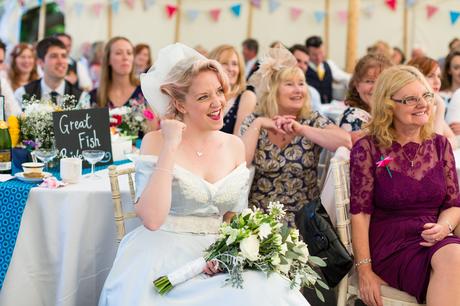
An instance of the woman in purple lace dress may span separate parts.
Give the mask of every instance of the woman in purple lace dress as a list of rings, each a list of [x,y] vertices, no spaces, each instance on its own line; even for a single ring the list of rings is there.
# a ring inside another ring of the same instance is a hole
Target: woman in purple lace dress
[[[420,303],[426,300],[427,305],[457,305],[460,300],[460,240],[459,236],[460,208],[459,188],[452,148],[445,137],[432,133],[432,111],[434,96],[424,77],[417,69],[407,66],[396,66],[383,71],[377,81],[373,98],[372,120],[368,130],[368,135],[358,141],[352,149],[350,163],[351,183],[352,240],[358,274],[361,299],[368,305],[382,305],[379,286],[385,283],[415,296]]]

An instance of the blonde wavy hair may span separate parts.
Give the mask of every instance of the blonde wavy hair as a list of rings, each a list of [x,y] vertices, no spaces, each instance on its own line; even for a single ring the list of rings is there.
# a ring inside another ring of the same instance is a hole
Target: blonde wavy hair
[[[384,147],[389,147],[397,138],[397,134],[394,125],[394,114],[395,102],[390,98],[401,89],[407,85],[416,81],[420,82],[426,89],[427,91],[431,91],[430,87],[425,78],[417,68],[404,65],[399,65],[385,69],[380,75],[374,87],[374,92],[371,100],[372,106],[372,119],[366,127],[366,132],[377,140],[378,144]],[[428,123],[421,127],[420,135],[421,139],[424,140],[431,138],[433,134],[433,112],[431,112]]]
[[[230,84],[230,89],[227,97],[231,98],[237,96],[243,92],[246,88],[245,69],[244,63],[243,59],[241,55],[233,46],[224,44],[219,46],[214,49],[209,53],[208,58],[218,61],[221,64],[228,63],[232,53],[236,54],[238,65],[239,71],[237,79],[235,84],[233,85]]]
[[[260,95],[259,100],[256,107],[256,113],[271,118],[277,115],[279,111],[278,106],[278,90],[282,82],[293,79],[297,77],[302,79],[305,83],[305,81],[305,75],[302,70],[296,66],[291,67],[284,67],[279,70],[275,71],[271,74],[268,86],[269,90],[265,91]],[[305,100],[303,105],[297,116],[299,118],[307,118],[310,116],[311,112],[310,96],[309,95],[307,84],[305,84],[306,91]]]
[[[221,65],[216,60],[204,59],[193,59],[187,58],[180,61],[171,69],[166,78],[165,83],[160,86],[161,92],[171,97],[165,117],[170,118],[175,118],[179,120],[183,120],[182,114],[178,110],[175,103],[183,103],[195,77],[202,72],[210,71],[215,73],[222,86],[225,96],[227,96],[229,89],[229,82],[226,73]]]

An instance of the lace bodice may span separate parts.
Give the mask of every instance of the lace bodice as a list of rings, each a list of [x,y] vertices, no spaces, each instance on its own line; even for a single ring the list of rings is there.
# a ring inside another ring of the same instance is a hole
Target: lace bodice
[[[454,157],[449,143],[445,137],[437,135],[419,144],[411,142],[402,146],[395,141],[389,148],[379,148],[369,135],[361,139],[352,148],[350,161],[351,179],[350,185],[351,189],[351,213],[357,213],[362,212],[370,214],[377,209],[380,214],[393,214],[397,211],[404,215],[431,213],[454,206],[459,206],[459,190]],[[393,160],[385,167],[377,167],[376,162],[389,156]]]
[[[249,169],[248,171],[245,162],[218,181],[214,183],[210,183],[186,169],[176,165],[173,170],[173,177],[170,215],[179,216],[211,216],[222,215],[229,211],[238,212],[247,206]],[[152,155],[144,155],[139,157],[135,160],[136,170],[136,197],[139,198],[148,182],[156,164],[157,157]],[[152,195],[152,201],[156,197]]]

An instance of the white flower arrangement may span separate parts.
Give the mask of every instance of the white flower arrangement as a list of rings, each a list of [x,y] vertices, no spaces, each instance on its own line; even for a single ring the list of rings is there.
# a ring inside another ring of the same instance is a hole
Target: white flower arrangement
[[[148,132],[149,127],[147,122],[154,119],[154,114],[150,109],[146,107],[144,98],[140,100],[132,99],[128,102],[129,106],[125,106],[114,108],[109,111],[110,119],[110,126],[116,128],[121,135],[127,136],[131,136],[137,138],[140,131],[144,133]]]
[[[38,99],[33,96],[29,99],[24,99],[22,103],[24,108],[24,111],[19,118],[20,124],[21,137],[25,145],[29,147],[34,148],[41,146],[49,147],[54,141],[54,135],[52,113],[56,111],[63,111],[77,109],[78,107],[78,102],[73,95],[64,95],[61,100],[61,105],[54,105],[51,100],[42,99]]]
[[[312,266],[325,266],[325,262],[321,259],[310,255],[306,244],[301,240],[297,229],[290,228],[280,222],[285,214],[283,207],[278,201],[269,204],[269,213],[265,214],[259,209],[246,209],[234,217],[230,223],[223,223],[219,229],[219,237],[206,251],[205,256],[189,263],[175,271],[154,281],[154,286],[160,294],[166,294],[176,285],[201,273],[207,262],[212,260],[218,262],[220,268],[229,275],[226,282],[234,287],[243,288],[243,279],[242,274],[245,268],[264,272],[268,277],[270,273],[278,273],[288,278],[291,282],[291,289],[307,286],[314,286],[319,299],[324,300],[323,295],[315,285],[328,289],[327,285],[321,280],[319,275],[313,270]]]

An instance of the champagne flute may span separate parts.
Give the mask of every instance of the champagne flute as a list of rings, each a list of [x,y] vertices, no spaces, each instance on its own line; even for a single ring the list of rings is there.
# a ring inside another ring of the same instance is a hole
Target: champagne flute
[[[38,148],[34,151],[34,155],[45,164],[45,171],[49,171],[49,162],[53,160],[58,154],[58,150],[53,146],[49,147],[42,147]]]
[[[103,159],[105,155],[105,152],[101,150],[84,150],[83,149],[82,154],[85,160],[88,161],[91,165],[91,174],[88,178],[95,179],[99,178],[100,177],[96,175],[94,171],[95,164]]]

